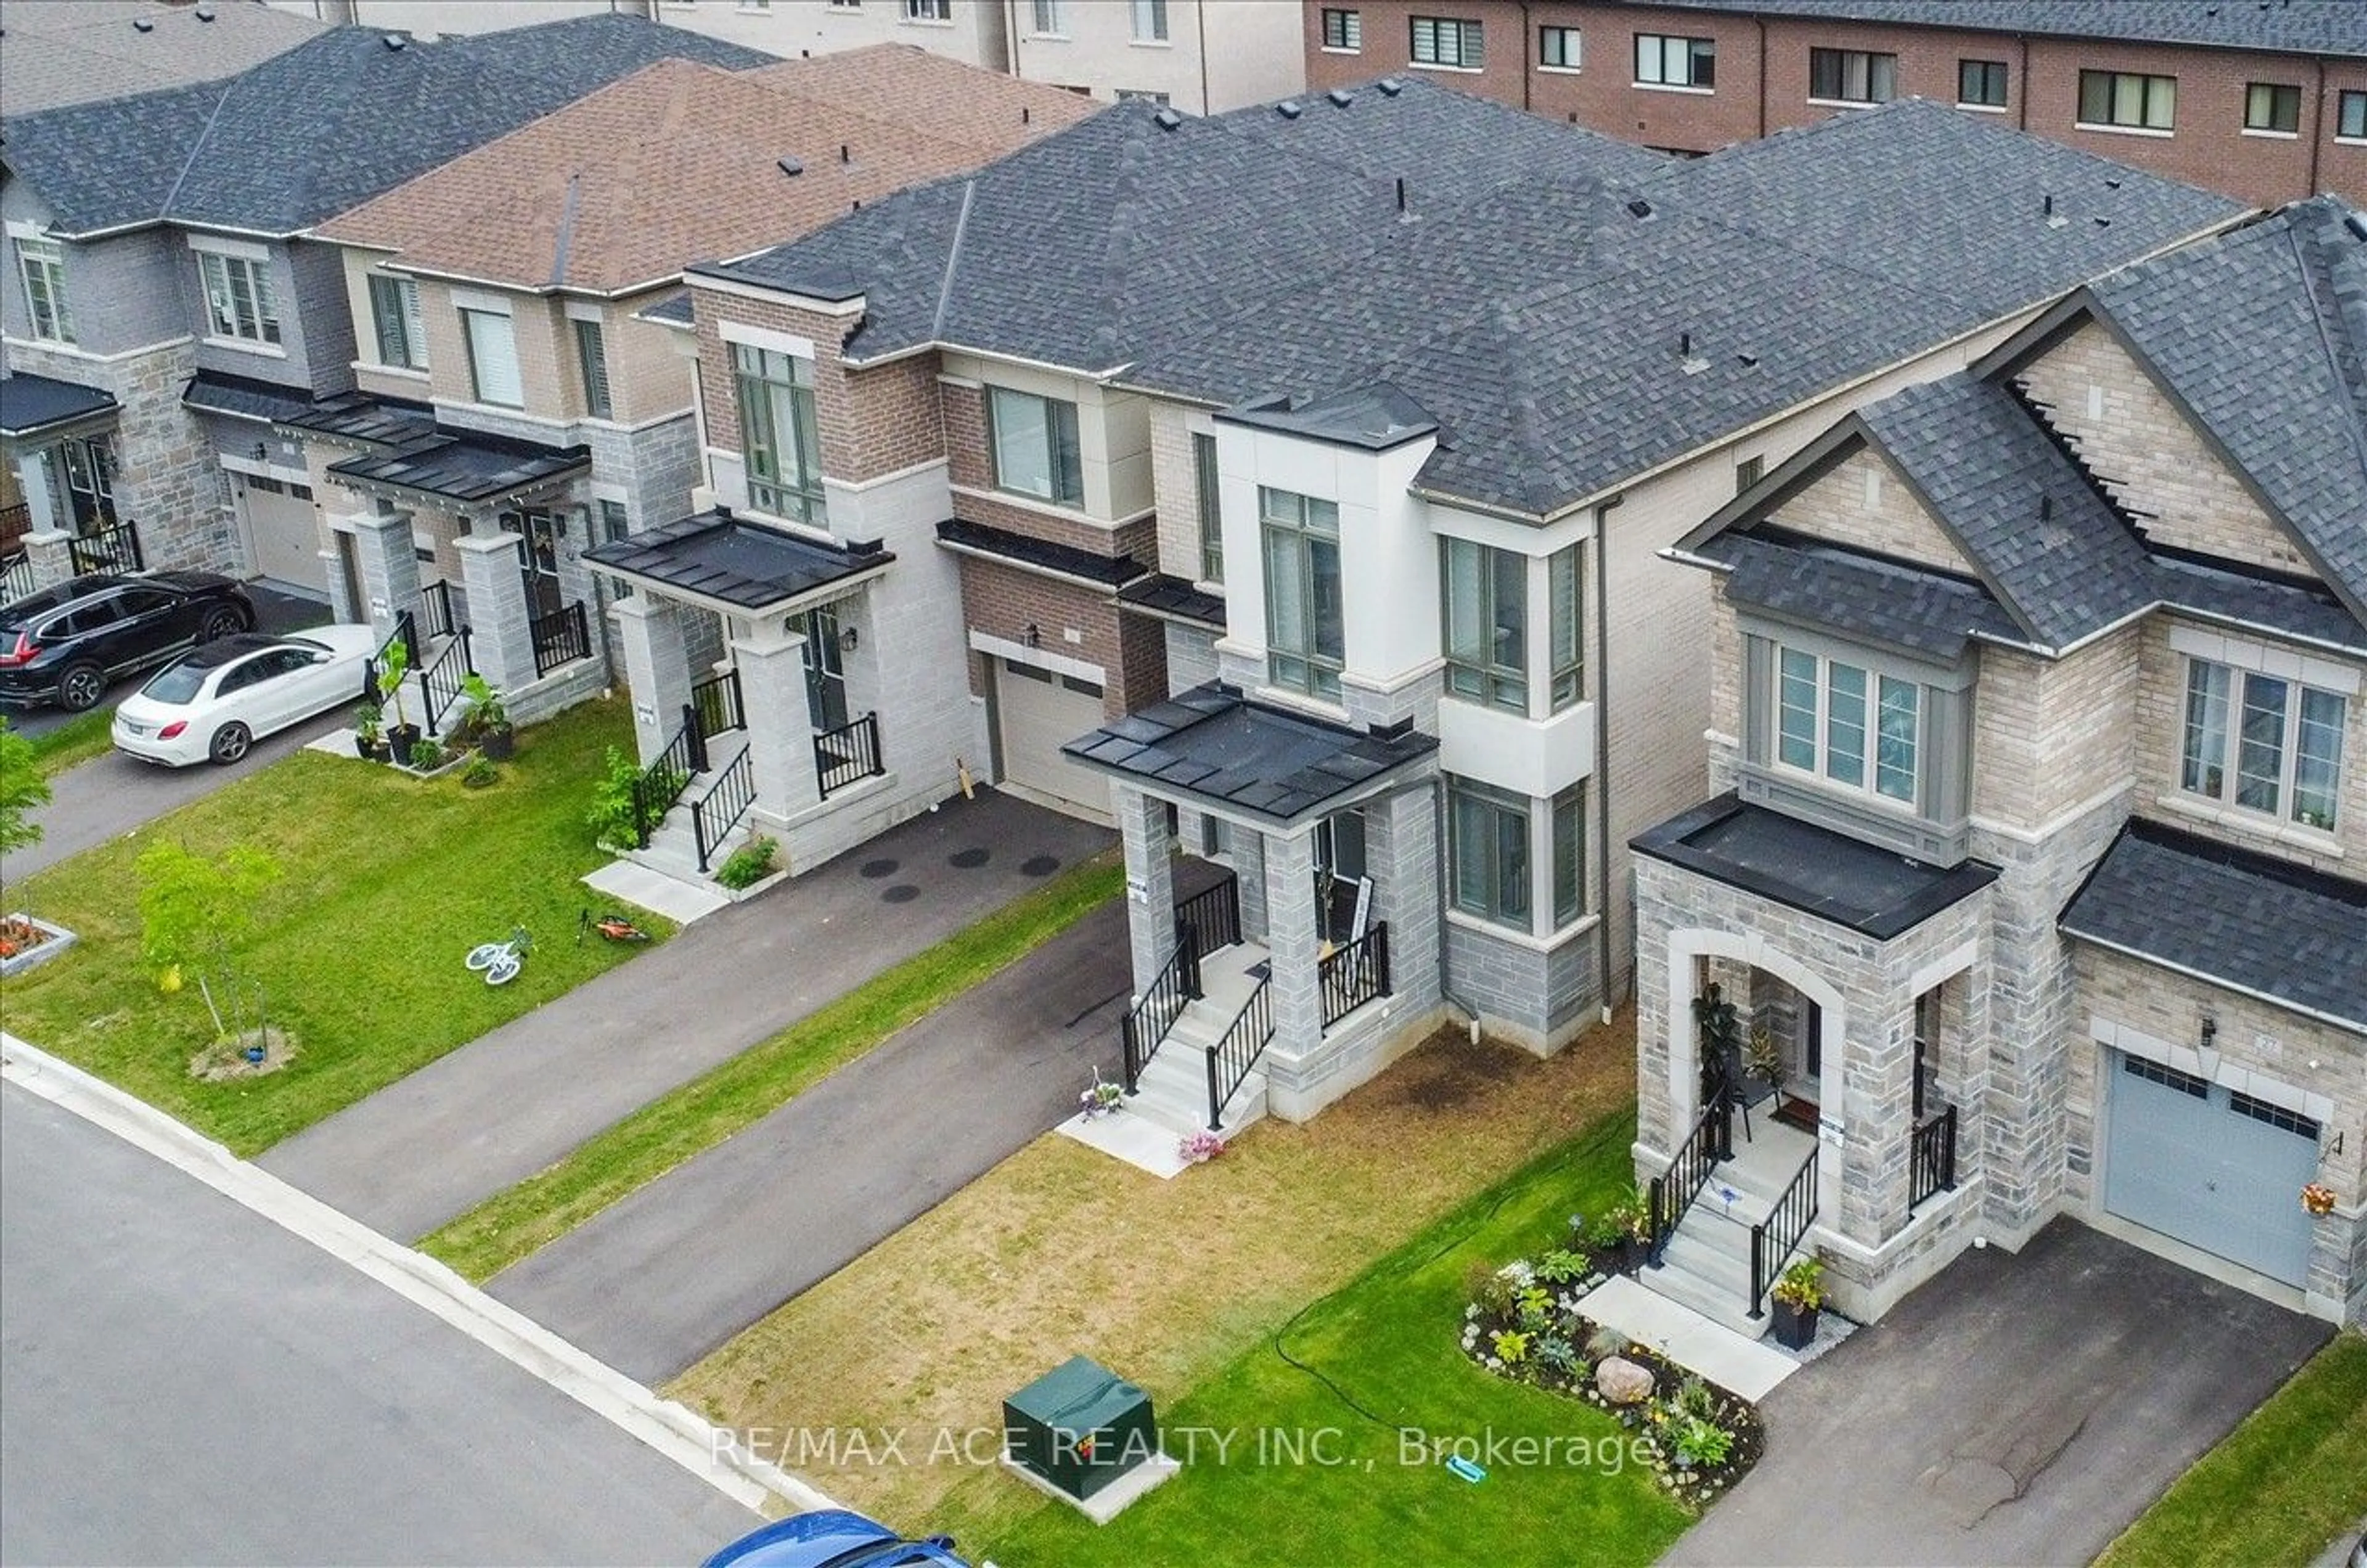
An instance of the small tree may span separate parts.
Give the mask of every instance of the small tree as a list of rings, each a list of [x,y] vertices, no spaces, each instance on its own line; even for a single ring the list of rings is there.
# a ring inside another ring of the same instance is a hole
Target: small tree
[[[232,951],[252,937],[255,926],[255,905],[262,892],[280,878],[282,869],[270,855],[249,845],[232,846],[217,860],[207,860],[175,841],[160,840],[142,852],[134,864],[141,885],[139,898],[145,956],[167,975],[185,967],[194,970],[219,1036],[229,1034],[210,981],[221,981],[236,1011],[240,987],[230,958]]]
[[[51,787],[36,768],[32,743],[0,716],[0,854],[27,848],[42,839],[43,828],[29,819],[31,810],[51,800]]]
[[[385,706],[391,708],[396,728],[406,728],[407,720],[402,699],[402,685],[408,671],[409,651],[406,640],[397,636],[384,649],[377,678],[377,684]]]

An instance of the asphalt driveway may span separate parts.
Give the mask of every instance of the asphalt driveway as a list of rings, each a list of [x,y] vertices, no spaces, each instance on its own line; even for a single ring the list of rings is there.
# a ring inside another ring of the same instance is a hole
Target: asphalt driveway
[[[816,871],[698,921],[657,951],[616,968],[452,1053],[266,1152],[258,1164],[390,1236],[413,1239],[532,1174],[645,1103],[764,1040],[887,968],[946,938],[1116,841],[1114,833],[991,790],[909,821]]]
[[[776,1307],[832,1273],[1071,1114],[1094,1069],[1116,1077],[1118,1022],[1130,976],[1123,903],[1108,906],[796,1098],[762,1121],[660,1179],[489,1281],[488,1291],[631,1377],[654,1384],[674,1376]]]
[[[1771,1452],[1663,1561],[1671,1564],[2084,1564],[2331,1336],[2331,1325],[2277,1307],[2067,1220],[2056,1220],[2016,1257],[1997,1249],[1966,1252],[1877,1324],[1796,1373],[1762,1402]]]

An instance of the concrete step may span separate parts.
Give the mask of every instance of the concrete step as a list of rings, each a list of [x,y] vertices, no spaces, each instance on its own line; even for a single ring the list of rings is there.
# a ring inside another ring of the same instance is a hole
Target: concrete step
[[[1717,1284],[1738,1299],[1747,1294],[1750,1280],[1749,1232],[1717,1223],[1703,1226],[1688,1221],[1669,1240],[1661,1252],[1664,1261]]]
[[[1648,1266],[1637,1270],[1636,1281],[1648,1290],[1687,1307],[1713,1322],[1753,1341],[1762,1337],[1771,1321],[1764,1316],[1755,1321],[1747,1316],[1746,1284],[1738,1288],[1729,1281],[1695,1272],[1688,1261],[1664,1255],[1662,1267]]]
[[[1207,1122],[1206,1057],[1202,1048],[1184,1044],[1172,1032],[1138,1080],[1137,1094],[1127,1102],[1129,1109],[1184,1134],[1205,1129]],[[1225,1110],[1223,1134],[1230,1137],[1263,1117],[1267,1110],[1264,1075],[1253,1068]]]

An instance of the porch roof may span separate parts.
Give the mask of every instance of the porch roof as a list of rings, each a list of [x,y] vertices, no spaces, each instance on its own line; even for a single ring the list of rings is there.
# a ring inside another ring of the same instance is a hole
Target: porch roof
[[[1886,942],[1995,881],[1999,868],[1971,860],[1951,869],[1922,863],[1825,828],[1741,801],[1729,791],[1631,840],[1635,852],[1829,920]]]
[[[727,509],[718,508],[597,547],[584,553],[587,560],[617,575],[644,581],[662,591],[695,595],[759,615],[773,612],[832,583],[879,570],[895,560],[894,554],[876,546],[840,545],[802,539],[775,528],[739,520]]]
[[[119,409],[117,399],[105,390],[34,374],[18,373],[0,377],[0,438],[21,439],[67,425],[76,421]]]
[[[183,389],[183,405],[196,410],[277,424],[308,414],[315,405],[309,390],[201,368]]]
[[[2367,1027],[2367,885],[2133,817],[2064,908],[2057,923],[2065,933],[2356,1030]]]
[[[434,414],[429,405],[354,392],[331,397],[277,422],[282,428],[360,445],[384,447],[409,444],[434,433]]]
[[[507,498],[590,468],[589,446],[579,445],[563,448],[477,432],[451,430],[438,425],[425,435],[384,453],[361,455],[332,465],[328,472],[346,480],[413,491],[448,503],[473,504]]]
[[[1121,609],[1221,632],[1227,627],[1224,598],[1218,594],[1204,592],[1184,578],[1165,573],[1153,573],[1135,580],[1119,590],[1118,603]]]
[[[1061,749],[1069,757],[1165,797],[1206,804],[1291,827],[1322,814],[1341,798],[1410,772],[1435,752],[1437,738],[1410,729],[1382,735],[1256,704],[1223,683],[1209,683],[1136,712],[1068,743]]]

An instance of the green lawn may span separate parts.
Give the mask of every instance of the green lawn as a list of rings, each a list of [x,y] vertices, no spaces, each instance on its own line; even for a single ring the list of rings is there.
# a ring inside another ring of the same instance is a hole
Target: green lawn
[[[1045,942],[1116,895],[1123,882],[1123,867],[1104,859],[1087,863],[872,979],[776,1035],[636,1111],[534,1177],[481,1204],[420,1241],[421,1248],[480,1282],[564,1234],[632,1191],[755,1122],[805,1089]]]
[[[257,772],[130,836],[84,853],[12,887],[12,901],[76,931],[81,946],[0,988],[9,1031],[78,1064],[250,1156],[629,957],[632,948],[574,941],[577,914],[594,897],[576,879],[602,863],[581,818],[606,746],[630,744],[630,716],[621,702],[588,704],[522,733],[516,759],[494,787],[469,791],[452,775],[425,783],[393,770],[304,751]],[[242,1081],[211,1084],[191,1077],[187,1066],[214,1032],[195,984],[166,997],[142,955],[134,859],[153,838],[167,833],[200,854],[250,842],[277,858],[285,875],[262,899],[257,933],[239,957],[239,969],[262,986],[270,1022],[292,1034],[298,1055],[282,1072]],[[538,942],[520,978],[491,988],[460,963],[470,945],[505,934],[522,922]],[[641,922],[663,936],[671,928],[651,918]]]
[[[2367,1336],[2350,1329],[2340,1334],[2214,1449],[2202,1458],[2099,1558],[2097,1568],[2268,1568],[2268,1564],[2301,1568],[2367,1516]]]
[[[1690,1517],[1632,1464],[1569,1463],[1568,1439],[1586,1438],[1589,1455],[1626,1454],[1619,1425],[1595,1408],[1491,1376],[1465,1359],[1456,1344],[1470,1272],[1534,1251],[1562,1233],[1568,1215],[1610,1202],[1631,1180],[1632,1113],[1616,1114],[1454,1212],[1159,1416],[1168,1446],[1186,1471],[1101,1529],[1061,1505],[1043,1504],[1008,1530],[978,1520],[967,1540],[960,1517],[928,1521],[1010,1568],[1078,1564],[1336,1562],[1489,1564],[1489,1568],[1651,1562],[1683,1531]],[[1436,1438],[1554,1438],[1565,1448],[1555,1463],[1523,1463],[1503,1448],[1478,1485],[1459,1480],[1400,1437],[1407,1428]],[[1217,1443],[1227,1433],[1232,1444],[1220,1461]],[[1285,1452],[1279,1432],[1308,1457]]]
[[[35,772],[48,780],[72,767],[108,752],[111,748],[110,729],[114,708],[107,706],[70,717],[55,728],[28,739]]]

